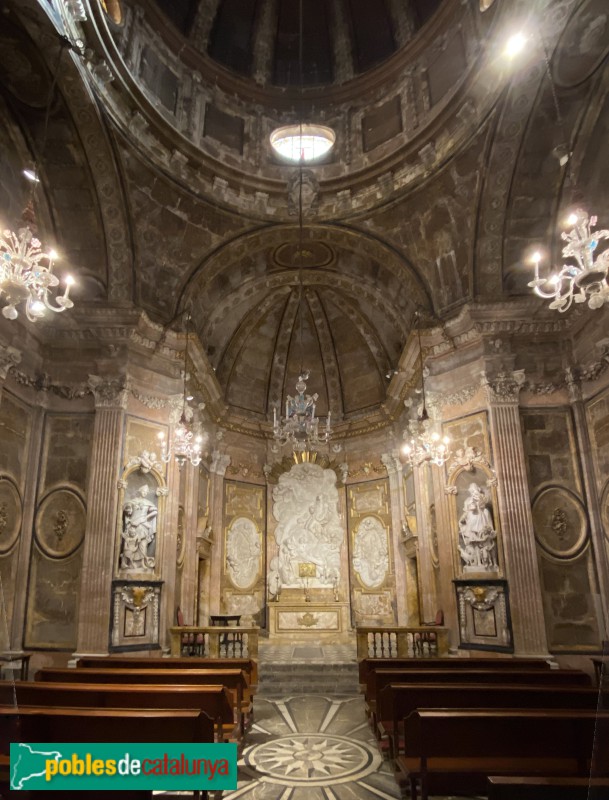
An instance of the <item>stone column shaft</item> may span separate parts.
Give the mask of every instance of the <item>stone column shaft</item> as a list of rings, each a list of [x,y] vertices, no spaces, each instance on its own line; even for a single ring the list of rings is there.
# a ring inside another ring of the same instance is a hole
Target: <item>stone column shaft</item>
[[[184,544],[184,561],[182,571],[182,587],[181,592],[183,608],[187,619],[194,624],[198,623],[195,615],[198,569],[197,521],[199,476],[198,468],[189,467],[184,477],[185,481],[184,512],[183,528]]]
[[[508,584],[515,652],[520,655],[547,655],[548,651],[538,565],[520,419],[518,398],[524,379],[524,371],[517,371],[510,374],[502,373],[494,380],[490,380],[485,376],[483,380],[489,404],[490,429],[498,481],[497,489],[499,510]]]
[[[91,375],[90,384],[95,394],[96,410],[91,457],[91,470],[88,483],[88,508],[81,581],[76,657],[83,655],[107,654],[108,650],[111,613],[111,588],[118,507],[118,482],[120,473],[125,410],[127,395],[124,379],[107,380]]]
[[[224,479],[225,472],[230,463],[230,456],[215,451],[210,469],[210,504],[209,523],[212,528],[214,544],[212,550],[210,561],[210,577],[209,592],[210,614],[219,614],[221,603],[221,575],[222,571],[223,525]]]
[[[431,468],[428,464],[424,463],[415,469],[414,474],[415,494],[418,540],[418,553],[417,564],[418,570],[420,622],[434,620],[438,605],[438,601],[436,593],[436,585],[433,564],[431,556],[429,539],[431,525],[429,517],[429,511],[430,501],[427,483],[427,470]]]
[[[381,460],[387,469],[389,481],[389,503],[391,514],[390,546],[392,553],[392,559],[394,563],[396,597],[397,625],[408,625],[408,612],[406,600],[407,594],[405,558],[401,544],[401,538],[402,522],[404,518],[403,496],[401,484],[402,476],[402,466],[397,452],[382,454]]]

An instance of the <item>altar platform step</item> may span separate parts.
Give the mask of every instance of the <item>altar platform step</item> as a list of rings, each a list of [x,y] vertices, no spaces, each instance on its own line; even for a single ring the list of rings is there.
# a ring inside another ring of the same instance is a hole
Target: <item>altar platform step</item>
[[[305,647],[269,647],[259,660],[259,676],[258,693],[264,695],[321,694],[344,694],[353,695],[359,693],[358,670],[354,648],[343,646]]]

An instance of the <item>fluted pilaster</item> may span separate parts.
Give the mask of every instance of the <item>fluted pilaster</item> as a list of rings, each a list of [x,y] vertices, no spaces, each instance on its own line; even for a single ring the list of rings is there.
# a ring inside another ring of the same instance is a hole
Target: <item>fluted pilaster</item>
[[[519,413],[519,394],[525,380],[524,371],[520,370],[509,373],[501,373],[493,379],[484,373],[482,382],[487,394],[491,436],[498,482],[497,491],[509,591],[515,650],[520,655],[546,655],[548,651],[544,620],[544,614],[525,461],[525,455]]]
[[[95,394],[96,410],[91,457],[91,470],[89,480],[87,525],[85,537],[80,595],[77,649],[77,655],[108,653],[111,606],[111,590],[118,497],[117,483],[120,475],[122,442],[127,391],[125,380],[121,377],[108,379],[90,375],[89,384]]]

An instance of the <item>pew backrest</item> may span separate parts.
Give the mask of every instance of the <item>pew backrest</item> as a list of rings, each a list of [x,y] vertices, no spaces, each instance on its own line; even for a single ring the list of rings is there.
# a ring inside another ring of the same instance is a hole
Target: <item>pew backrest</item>
[[[416,670],[427,669],[463,669],[467,670],[485,668],[500,670],[523,669],[531,669],[550,670],[551,666],[548,660],[536,658],[516,658],[512,657],[492,658],[485,657],[461,658],[440,657],[427,659],[415,658],[368,658],[360,660],[358,667],[359,671],[360,683],[366,684],[368,673],[378,668],[393,669],[412,669]]]

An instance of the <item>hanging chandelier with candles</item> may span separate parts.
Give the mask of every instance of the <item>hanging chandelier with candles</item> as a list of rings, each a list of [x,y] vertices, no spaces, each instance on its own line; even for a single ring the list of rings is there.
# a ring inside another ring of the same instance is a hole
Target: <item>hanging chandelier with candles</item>
[[[182,374],[183,380],[182,409],[179,421],[175,426],[168,442],[163,431],[158,434],[158,438],[161,445],[161,459],[164,463],[168,463],[172,460],[176,461],[180,470],[188,463],[195,467],[199,465],[202,459],[203,436],[194,432],[192,425],[194,413],[189,403],[193,398],[188,392],[187,382],[188,376],[187,370],[190,314],[186,319],[186,343],[184,353],[184,362]]]
[[[609,267],[609,249],[604,250],[596,257],[595,253],[601,239],[609,239],[609,230],[591,231],[598,221],[594,215],[591,219],[584,210],[578,209],[569,216],[567,223],[574,227],[560,235],[567,244],[562,249],[563,259],[574,259],[570,263],[566,263],[552,275],[546,278],[540,277],[539,267],[542,257],[539,252],[535,252],[531,259],[535,266],[535,278],[528,284],[539,297],[552,300],[549,307],[565,313],[573,303],[577,304],[587,302],[590,309],[597,309],[609,302],[609,285],[607,278]]]
[[[4,302],[1,313],[7,320],[15,320],[19,315],[18,308],[23,302],[27,319],[34,322],[42,318],[47,310],[59,313],[74,307],[68,292],[75,281],[70,275],[66,276],[64,293],[53,294],[60,282],[54,270],[57,253],[51,249],[45,249],[37,237],[36,219],[34,209],[34,194],[40,181],[36,164],[32,169],[24,169],[23,173],[31,183],[30,196],[16,231],[6,228],[0,229],[0,301]],[[62,42],[55,71],[47,100],[40,150],[41,157],[45,150],[50,112],[59,70],[60,59],[66,44]]]
[[[535,268],[535,278],[527,283],[537,296],[550,300],[549,309],[565,312],[574,304],[586,303],[590,309],[597,309],[609,302],[609,284],[607,278],[609,270],[609,248],[597,254],[597,249],[602,239],[609,239],[609,229],[593,231],[597,223],[597,216],[588,214],[582,207],[577,207],[568,217],[566,221],[570,229],[561,233],[561,239],[566,242],[561,251],[564,262],[544,278],[540,275],[541,252],[537,251],[530,258]],[[570,140],[560,108],[552,74],[548,52],[545,43],[541,40],[545,63],[545,75],[550,86],[557,125],[562,134],[563,142],[552,151],[562,167],[566,166],[565,185],[570,186],[575,205],[579,205],[579,193],[576,188],[572,167],[572,152]]]
[[[408,430],[404,430],[403,437],[406,441],[402,448],[402,452],[411,467],[418,467],[425,463],[431,463],[441,468],[451,455],[449,437],[442,436],[429,416],[426,405],[425,386],[425,378],[422,353],[420,329],[417,329],[419,352],[419,363],[421,372],[422,396],[422,404],[416,420],[410,420]]]
[[[319,426],[320,420],[315,414],[318,394],[306,395],[306,382],[309,377],[309,370],[302,370],[296,385],[297,394],[293,397],[288,394],[285,405],[285,417],[282,419],[277,417],[277,409],[274,407],[273,431],[274,439],[282,445],[290,444],[295,452],[303,452],[310,446],[317,446],[328,443],[332,437],[331,420],[331,412],[328,412],[325,425],[320,432]]]

